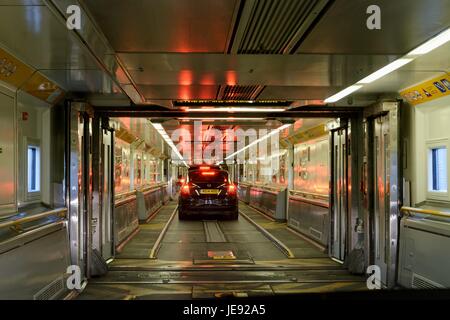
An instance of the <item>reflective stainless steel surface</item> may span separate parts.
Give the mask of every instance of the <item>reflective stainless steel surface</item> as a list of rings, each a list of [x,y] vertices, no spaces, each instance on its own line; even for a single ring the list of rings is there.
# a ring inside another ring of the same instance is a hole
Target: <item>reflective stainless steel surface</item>
[[[234,11],[238,9],[239,0],[219,0],[215,1],[205,0],[182,1],[174,0],[141,1],[132,3],[128,1],[114,0],[84,0],[84,3],[106,35],[114,50],[119,52],[226,52],[226,45],[232,25]]]
[[[331,196],[330,215],[331,220],[330,229],[331,233],[330,246],[330,255],[340,261],[344,261],[348,252],[348,232],[347,234],[348,212],[349,208],[348,203],[348,184],[349,186],[348,174],[349,156],[348,149],[349,133],[347,124],[343,122],[340,127],[330,132],[330,144],[331,166],[330,174],[331,184],[331,188],[330,192]]]
[[[450,16],[450,3],[446,0],[422,1],[400,0],[393,1],[389,0],[380,0],[375,2],[368,0],[355,1],[341,0],[336,0],[328,10],[314,29],[300,46],[297,52],[310,53],[335,53],[364,54],[369,52],[379,54],[404,54],[449,26]],[[366,21],[369,16],[366,12],[367,8],[373,4],[379,5],[381,12],[381,30],[369,30],[366,26]]]
[[[65,222],[60,222],[48,225],[20,235],[8,241],[9,250],[5,251],[1,250],[4,243],[0,243],[0,263],[2,267],[2,276],[0,279],[0,299],[42,299],[61,298],[62,294],[67,291],[65,284],[65,276],[66,268],[71,264],[68,243],[67,227]],[[55,280],[59,282],[57,287],[50,290],[48,296],[38,294]]]
[[[390,287],[395,285],[397,266],[399,199],[401,192],[401,188],[398,183],[401,179],[401,172],[399,172],[399,142],[398,138],[399,130],[399,102],[381,102],[366,110],[365,115],[367,119],[366,151],[368,156],[367,161],[367,172],[366,187],[367,193],[365,201],[368,214],[368,226],[367,230],[369,238],[368,246],[370,255],[369,262],[378,265],[381,269],[381,281],[383,286]]]
[[[0,190],[3,190],[0,194],[0,216],[4,214],[15,212],[17,206],[16,199],[16,128],[15,124],[16,114],[15,99],[0,92],[0,126],[1,130],[0,139]]]

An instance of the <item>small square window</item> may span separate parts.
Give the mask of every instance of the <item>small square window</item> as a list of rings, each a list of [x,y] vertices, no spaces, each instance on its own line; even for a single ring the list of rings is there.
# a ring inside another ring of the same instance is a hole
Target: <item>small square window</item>
[[[430,159],[429,163],[430,167],[429,170],[430,174],[429,183],[429,187],[430,191],[437,192],[447,192],[448,188],[447,173],[447,147],[437,147],[435,148],[431,148],[429,155]]]
[[[28,148],[28,192],[40,192],[40,148],[36,146],[31,146],[31,144]]]

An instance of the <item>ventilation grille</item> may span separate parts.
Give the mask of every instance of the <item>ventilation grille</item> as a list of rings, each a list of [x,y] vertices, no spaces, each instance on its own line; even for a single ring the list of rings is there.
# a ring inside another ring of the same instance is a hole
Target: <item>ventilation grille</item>
[[[222,99],[225,100],[252,100],[257,94],[259,90],[260,86],[246,86],[237,85],[233,86],[226,86],[223,93]]]
[[[311,15],[318,16],[318,6],[324,2],[320,0],[257,0],[254,5],[240,44],[238,48],[238,53],[245,54],[275,54],[284,53],[285,49],[301,30],[305,31],[311,22]]]
[[[412,288],[417,289],[438,289],[443,288],[443,286],[435,282],[417,274],[413,273],[412,282]]]
[[[295,227],[298,228],[300,227],[300,222],[298,220],[291,218],[290,217],[289,222],[290,225]]]
[[[34,295],[34,300],[51,300],[57,298],[64,290],[64,279],[65,278],[62,277],[58,278]]]
[[[319,231],[311,227],[310,227],[309,231],[312,236],[317,239],[321,239],[322,237],[322,232]]]

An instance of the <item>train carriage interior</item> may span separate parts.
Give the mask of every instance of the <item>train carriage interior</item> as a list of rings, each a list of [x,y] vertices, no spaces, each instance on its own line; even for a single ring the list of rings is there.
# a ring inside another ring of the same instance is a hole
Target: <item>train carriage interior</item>
[[[0,0],[0,300],[129,300],[250,298],[324,293],[450,289],[450,159],[450,0],[147,0]]]

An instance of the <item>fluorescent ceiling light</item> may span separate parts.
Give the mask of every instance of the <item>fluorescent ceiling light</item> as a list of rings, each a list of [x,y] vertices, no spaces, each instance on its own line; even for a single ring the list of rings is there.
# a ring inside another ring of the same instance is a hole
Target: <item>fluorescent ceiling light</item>
[[[439,34],[426,42],[408,53],[408,57],[410,55],[422,55],[427,53],[444,44],[449,41],[450,41],[450,28],[445,31]]]
[[[348,87],[323,101],[326,103],[332,103],[337,101],[358,90],[363,86],[361,85],[353,85],[349,87]]]
[[[405,65],[413,60],[414,59],[408,58],[402,58],[396,60],[373,73],[358,82],[358,84],[367,84],[372,82],[380,78]]]
[[[398,59],[376,71],[358,82],[357,84],[353,85],[330,97],[324,100],[325,103],[332,103],[337,101],[352,93],[361,88],[363,84],[368,84],[379,79],[388,74],[398,69],[412,61],[418,56],[428,53],[438,47],[450,41],[450,27],[448,29],[429,40],[423,44],[414,49],[410,52],[403,58]]]
[[[238,117],[229,117],[215,118],[211,118],[193,117],[186,117],[182,118],[179,119],[183,120],[203,120],[207,121],[222,120],[264,120],[264,118],[254,118],[248,117],[244,118]]]
[[[228,160],[238,154],[256,144],[266,139],[280,131],[281,131],[287,128],[293,124],[286,124],[274,130],[260,138],[254,141],[241,149],[237,151],[225,158],[225,160]]]
[[[203,111],[212,112],[278,112],[282,112],[286,110],[285,108],[260,108],[238,107],[218,107],[216,108],[192,108],[194,109],[188,108],[185,110],[188,112],[205,112]]]
[[[165,141],[172,149],[173,151],[186,167],[189,167],[185,160],[184,161],[183,157],[178,150],[173,142],[170,138],[167,133],[163,127],[160,123],[154,123],[150,122],[153,127],[155,128]]]

